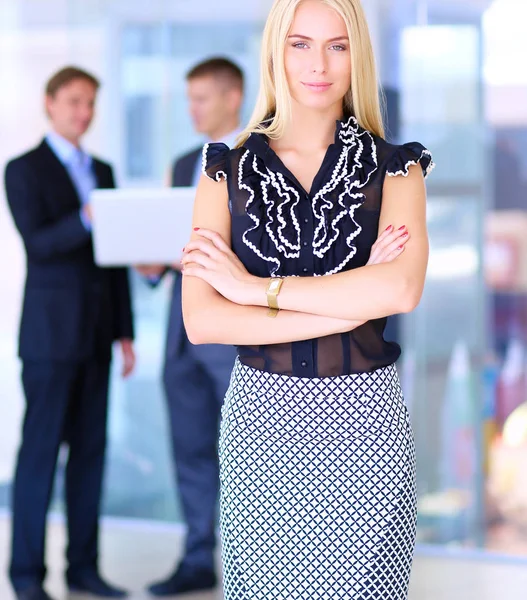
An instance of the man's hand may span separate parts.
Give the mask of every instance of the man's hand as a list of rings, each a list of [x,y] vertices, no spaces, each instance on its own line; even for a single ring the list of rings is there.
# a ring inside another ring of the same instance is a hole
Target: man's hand
[[[87,203],[82,206],[82,212],[86,220],[91,223],[93,220],[93,213],[91,205]]]
[[[120,339],[120,344],[122,356],[122,377],[127,378],[133,371],[135,367],[136,358],[132,340],[128,339]]]
[[[160,277],[165,269],[165,265],[144,265],[140,264],[134,266],[135,270],[141,275],[145,277]]]

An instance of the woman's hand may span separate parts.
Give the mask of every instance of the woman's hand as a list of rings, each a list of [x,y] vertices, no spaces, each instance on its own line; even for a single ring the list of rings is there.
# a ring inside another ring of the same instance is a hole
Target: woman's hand
[[[199,228],[194,232],[202,238],[191,241],[185,248],[182,263],[184,276],[197,277],[205,281],[224,297],[235,303],[243,305],[253,305],[257,304],[255,300],[260,295],[265,299],[265,286],[262,279],[249,274],[242,263],[221,236],[213,231]]]
[[[405,245],[410,236],[406,226],[403,226],[397,230],[391,225],[381,233],[372,247],[369,259],[367,265],[381,264],[390,262],[399,256],[404,250]]]

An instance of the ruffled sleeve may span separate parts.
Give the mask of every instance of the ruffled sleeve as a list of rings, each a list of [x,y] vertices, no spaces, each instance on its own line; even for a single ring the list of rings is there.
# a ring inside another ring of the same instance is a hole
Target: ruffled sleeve
[[[209,143],[204,145],[202,156],[202,173],[214,181],[219,182],[223,179],[227,180],[229,170],[228,167],[228,157],[230,150],[226,144],[222,143]]]
[[[425,179],[435,166],[430,151],[418,142],[411,142],[406,144],[399,146],[388,160],[386,174],[391,177],[401,175],[408,176],[410,166],[419,164],[421,166]]]

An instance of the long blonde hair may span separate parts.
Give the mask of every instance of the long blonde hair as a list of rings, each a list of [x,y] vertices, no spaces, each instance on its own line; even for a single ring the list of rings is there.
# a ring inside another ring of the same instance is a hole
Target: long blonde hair
[[[286,42],[298,6],[304,0],[275,0],[267,20],[263,35],[260,64],[260,88],[255,108],[248,124],[238,138],[237,145],[243,144],[252,132],[262,133],[271,139],[278,139],[283,135],[291,114],[291,98],[285,70],[284,57]],[[383,138],[384,130],[375,63],[369,30],[363,8],[360,0],[318,0],[337,12],[345,22],[350,42],[352,69],[351,86],[344,99],[344,112],[353,115],[363,128]]]

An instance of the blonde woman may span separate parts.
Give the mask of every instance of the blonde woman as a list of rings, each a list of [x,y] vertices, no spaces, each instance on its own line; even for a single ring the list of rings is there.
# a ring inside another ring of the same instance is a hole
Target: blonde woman
[[[383,339],[386,316],[414,310],[422,294],[428,255],[424,178],[433,166],[429,151],[416,142],[397,147],[384,141],[373,55],[367,25],[359,0],[275,0],[264,32],[260,96],[251,121],[234,150],[212,143],[203,150],[203,175],[196,196],[194,236],[184,251],[184,319],[192,342],[234,344],[239,350],[224,407],[220,439],[221,481],[221,522],[225,600],[401,600],[407,597],[416,526],[415,458],[413,437],[394,365],[401,348]]]

